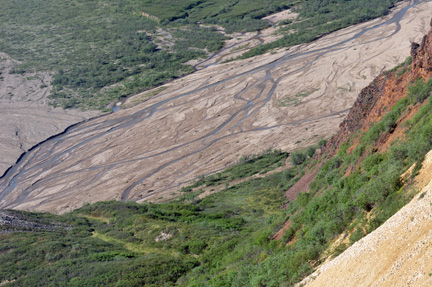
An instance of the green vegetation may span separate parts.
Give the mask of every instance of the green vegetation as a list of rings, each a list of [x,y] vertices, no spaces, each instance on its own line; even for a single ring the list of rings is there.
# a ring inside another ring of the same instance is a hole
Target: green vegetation
[[[110,202],[103,202],[85,206],[68,215],[60,216],[29,213],[33,217],[44,217],[48,220],[73,225],[72,230],[60,230],[55,232],[37,231],[32,233],[20,232],[0,235],[0,281],[17,280],[11,285],[24,286],[140,286],[145,284],[152,286],[170,286],[175,284],[194,286],[230,284],[236,282],[241,285],[247,278],[236,278],[239,270],[266,258],[279,248],[277,243],[270,240],[270,236],[284,222],[286,211],[279,208],[284,203],[283,192],[296,181],[295,176],[299,172],[299,168],[273,174],[270,176],[245,182],[193,203],[178,202],[163,204],[145,204]]]
[[[408,96],[410,97],[411,101],[412,102],[417,103],[421,103],[431,95],[432,87],[432,79],[430,79],[426,82],[423,81],[423,79],[417,79],[412,85],[408,86]]]
[[[74,228],[69,231],[47,232],[19,232],[12,235],[2,235],[0,277],[2,281],[7,280],[11,281],[18,279],[11,285],[20,286],[136,286],[159,286],[163,285],[172,286],[179,276],[198,264],[194,258],[178,258],[170,255],[152,254],[145,254],[129,251],[120,244],[109,243],[92,237],[92,224],[81,217],[53,217],[53,220],[60,220],[69,222],[74,224]],[[162,268],[166,272],[159,272]]]
[[[242,55],[241,58],[246,58],[261,54],[274,48],[287,47],[303,43],[311,42],[321,36],[337,30],[387,14],[392,7],[401,0],[383,0],[381,1],[367,0],[347,1],[343,0],[325,1],[319,0],[307,0],[300,3],[296,6],[294,10],[299,13],[299,20],[290,22],[280,30],[288,32],[282,38],[276,41],[257,47]],[[288,33],[293,30],[295,33]]]
[[[289,8],[298,1],[289,0],[285,1],[280,0],[258,1],[238,0],[240,1],[220,0],[196,0],[190,1],[180,4],[176,1],[172,0],[154,0],[150,1],[136,2],[138,9],[155,16],[163,23],[167,23],[171,22],[178,23],[195,23],[198,21],[209,24],[216,24],[224,26],[229,32],[236,31],[255,31],[268,26],[267,22],[259,20],[269,14]]]
[[[174,46],[174,50],[186,50],[191,47],[206,49],[210,52],[215,52],[223,47],[223,42],[226,38],[221,34],[217,32],[216,28],[212,27],[204,27],[194,26],[190,25],[192,26],[187,26],[183,29],[179,29],[174,32],[173,36],[177,39]]]
[[[416,191],[410,188],[410,180],[404,181],[399,176],[413,164],[417,164],[413,176],[419,169],[425,154],[432,149],[432,101],[423,98],[431,91],[430,81],[417,80],[410,85],[408,95],[393,106],[384,118],[361,135],[355,135],[342,145],[337,155],[321,163],[311,161],[316,149],[326,142],[292,154],[293,168],[244,181],[229,186],[229,182],[277,168],[286,160],[287,154],[277,150],[240,158],[239,163],[217,174],[203,177],[190,186],[182,189],[183,195],[173,202],[161,204],[143,204],[114,202],[102,202],[85,206],[67,215],[57,216],[46,214],[19,213],[30,219],[72,226],[70,230],[61,228],[54,231],[15,232],[0,235],[0,281],[14,281],[9,285],[24,286],[174,286],[291,286],[312,271],[316,263],[320,262],[328,248],[340,234],[349,233],[350,245],[379,226],[412,198]],[[416,115],[404,124],[407,136],[391,145],[387,152],[377,152],[376,144],[383,135],[393,132],[395,124],[414,105],[422,105]],[[302,193],[284,209],[279,208],[285,203],[284,194],[310,167],[322,165],[307,193]],[[217,193],[198,200],[199,188],[225,184],[225,188]],[[291,223],[280,242],[271,239],[288,218]],[[333,249],[334,256],[342,252],[349,244],[341,244]],[[359,137],[356,147],[348,150],[355,136]]]
[[[276,47],[288,46],[312,40],[323,34],[385,14],[397,0],[374,1],[370,0],[352,1],[325,1],[312,0],[295,1],[272,0],[268,1],[248,0],[231,1],[225,0],[199,0],[182,3],[171,0],[141,1],[87,0],[75,0],[64,2],[50,0],[44,1],[29,0],[15,2],[3,1],[0,13],[0,50],[23,63],[11,69],[11,73],[23,74],[35,71],[50,71],[53,75],[51,101],[53,105],[65,108],[103,109],[110,103],[121,98],[155,87],[169,80],[193,72],[193,67],[184,64],[191,59],[207,57],[207,51],[216,51],[222,47],[225,37],[213,27],[207,27],[200,24],[223,26],[228,33],[239,31],[255,31],[268,27],[268,23],[261,19],[266,15],[289,8],[300,12],[300,20],[288,24],[283,29],[296,31],[275,42],[258,47],[245,54],[245,57],[255,55]],[[161,48],[156,45],[166,34],[170,35],[167,41],[172,44]]]
[[[291,153],[290,156],[290,160],[292,164],[296,166],[301,165],[306,161],[309,159],[312,159],[315,154],[316,150],[324,146],[328,142],[325,140],[320,140],[317,145],[313,146],[311,146],[303,150],[297,150]]]
[[[214,28],[200,26],[198,22],[222,25],[231,31],[244,31],[261,29],[269,24],[259,19],[263,16],[287,7],[281,0],[273,0],[269,2],[253,1],[195,1],[184,3],[168,0],[151,1],[73,0],[68,2],[31,0],[14,2],[3,1],[0,13],[0,51],[8,53],[12,58],[22,61],[22,64],[13,68],[10,73],[22,74],[35,71],[48,71],[52,73],[54,90],[51,95],[52,104],[66,108],[74,107],[103,109],[107,104],[120,98],[146,90],[193,71],[193,67],[183,64],[191,59],[206,57],[208,51],[216,51],[222,47],[225,37]],[[159,31],[164,31],[172,36],[172,46],[160,50],[155,43],[159,41]]]
[[[296,105],[300,103],[301,103],[301,98],[307,97],[308,96],[318,90],[314,89],[309,91],[304,91],[299,93],[294,96],[294,98],[285,98],[281,100],[278,101],[278,105],[281,106],[287,106]]]

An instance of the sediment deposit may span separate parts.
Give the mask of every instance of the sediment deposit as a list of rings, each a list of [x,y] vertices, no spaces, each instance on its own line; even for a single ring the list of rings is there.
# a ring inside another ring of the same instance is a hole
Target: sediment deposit
[[[298,46],[245,60],[210,66],[195,73],[167,84],[165,90],[145,102],[109,115],[71,127],[68,131],[39,145],[26,154],[0,181],[0,207],[49,211],[59,213],[79,207],[84,203],[105,200],[161,201],[177,196],[180,187],[201,175],[216,172],[237,161],[242,155],[260,152],[268,148],[279,148],[290,151],[316,142],[322,138],[327,138],[335,132],[362,89],[383,70],[391,68],[404,60],[409,55],[410,39],[417,41],[428,31],[431,5],[430,1],[418,4],[403,2],[389,16],[332,33],[312,43]],[[144,95],[137,95],[124,104],[137,103]]]

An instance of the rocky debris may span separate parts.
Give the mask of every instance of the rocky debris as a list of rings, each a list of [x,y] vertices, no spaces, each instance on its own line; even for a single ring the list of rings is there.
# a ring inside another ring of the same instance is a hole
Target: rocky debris
[[[64,230],[70,230],[73,226],[57,223],[51,223],[41,222],[40,220],[32,218],[27,218],[16,212],[6,210],[2,210],[0,213],[0,234],[4,234],[17,231],[37,231],[41,230],[50,231],[54,231],[63,229]]]
[[[169,233],[161,232],[159,236],[155,237],[154,241],[157,242],[166,240],[172,237],[173,235]]]

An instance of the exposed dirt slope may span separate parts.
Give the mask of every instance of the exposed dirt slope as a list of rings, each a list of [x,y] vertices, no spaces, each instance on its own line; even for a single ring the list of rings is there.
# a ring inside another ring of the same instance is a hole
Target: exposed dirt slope
[[[356,243],[335,259],[323,265],[309,277],[302,281],[303,286],[390,286],[432,286],[432,240],[432,181],[430,181],[413,200],[377,229]],[[432,150],[426,157],[418,177],[423,181],[425,176],[430,180],[432,176]]]
[[[353,106],[350,112],[341,124],[339,129],[335,136],[333,136],[326,147],[326,150],[330,156],[335,153],[341,144],[347,140],[349,136],[358,131],[365,131],[374,123],[379,121],[393,105],[406,95],[407,87],[409,83],[421,77],[426,80],[432,76],[432,33],[429,33],[422,38],[421,44],[413,43],[411,46],[412,63],[405,73],[399,76],[399,77],[392,73],[383,73],[374,80],[370,85],[363,89]],[[380,143],[383,144],[389,139],[387,138]]]
[[[203,174],[215,172],[237,161],[241,155],[259,152],[267,148],[280,148],[289,151],[315,142],[334,133],[360,91],[365,86],[384,69],[388,69],[403,61],[408,55],[409,44],[408,38],[413,37],[418,41],[428,27],[432,2],[423,2],[414,6],[404,1],[391,15],[328,35],[312,43],[241,61],[211,66],[167,85],[165,90],[146,102],[125,110],[75,126],[63,134],[40,145],[24,156],[0,181],[0,207],[48,211],[60,213],[79,207],[84,203],[110,199],[144,201],[157,201],[176,196],[181,185]]]

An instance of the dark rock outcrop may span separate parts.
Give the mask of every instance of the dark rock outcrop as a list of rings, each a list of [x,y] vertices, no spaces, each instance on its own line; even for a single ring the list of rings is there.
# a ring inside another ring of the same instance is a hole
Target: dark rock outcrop
[[[372,110],[375,106],[381,95],[383,94],[386,84],[388,78],[386,74],[381,74],[368,86],[362,90],[348,115],[340,125],[337,134],[330,139],[326,146],[325,150],[328,156],[334,155],[341,144],[347,140],[349,136],[359,130],[367,124],[367,119]]]

